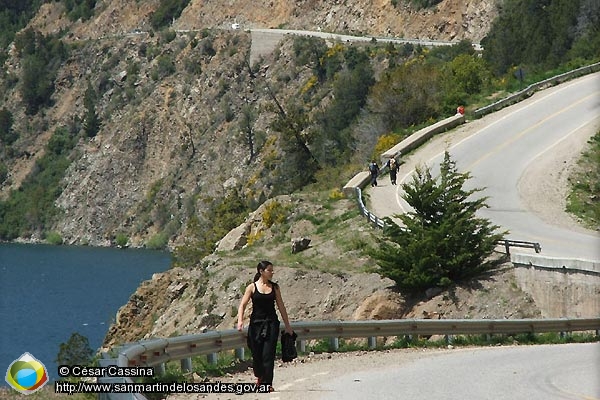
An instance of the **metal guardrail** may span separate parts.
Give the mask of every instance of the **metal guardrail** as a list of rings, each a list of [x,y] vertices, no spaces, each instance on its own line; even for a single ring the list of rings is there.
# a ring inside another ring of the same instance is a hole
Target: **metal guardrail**
[[[318,321],[292,322],[292,327],[298,335],[298,340],[304,340],[330,338],[359,338],[383,336],[426,335],[458,335],[536,333],[559,332],[594,331],[600,330],[600,318],[588,318],[574,319],[565,318],[561,319],[477,320],[453,319],[442,320],[422,319],[355,321]],[[235,349],[246,345],[245,335],[234,329],[222,331],[215,331],[199,334],[181,336],[173,338],[142,341],[122,349],[119,353],[117,364],[120,367],[143,366],[152,366],[188,357]]]
[[[360,211],[363,216],[367,217],[368,220],[376,227],[383,229],[385,228],[385,221],[374,214],[367,209],[362,199],[362,191],[360,187],[356,187],[356,193]]]
[[[520,101],[530,96],[535,92],[545,88],[549,85],[554,85],[581,76],[599,71],[600,71],[600,62],[582,67],[576,69],[544,80],[530,85],[524,89],[514,94],[489,105],[478,109],[473,112],[476,117],[480,117],[489,113],[496,111]]]
[[[506,251],[506,255],[510,255],[510,247],[515,247],[530,248],[534,249],[536,253],[540,253],[541,251],[541,245],[537,242],[520,241],[504,239],[498,242],[498,244],[503,244],[505,247]]]
[[[460,335],[533,333],[594,331],[600,333],[600,318],[563,318],[559,319],[478,320],[452,319],[444,320],[420,319],[350,321],[315,321],[295,322],[291,324],[300,341],[329,338],[370,338],[369,343],[377,343],[371,338],[392,336],[443,335],[449,336]],[[146,340],[124,347],[119,351],[118,358],[113,360],[102,360],[104,365],[116,365],[120,367],[130,367],[134,366],[149,367],[160,365],[168,361],[184,360],[193,356],[237,349],[245,346],[246,340],[245,335],[234,329],[222,331],[214,331],[201,334],[188,335],[165,339]],[[105,400],[144,400],[144,396],[138,393],[103,393],[99,398]],[[120,381],[132,383],[131,378],[125,378]],[[191,362],[185,364],[191,366]]]
[[[305,340],[329,338],[362,338],[388,336],[425,335],[460,335],[537,333],[591,331],[600,331],[600,318],[562,318],[560,319],[509,319],[493,320],[481,319],[477,320],[459,319],[415,319],[348,321],[315,321],[291,322],[292,327],[298,336],[298,340]],[[221,331],[212,331],[206,333],[182,336],[172,338],[143,341],[121,350],[118,357],[118,367],[145,366],[155,366],[159,364],[188,357],[235,349],[246,345],[246,336],[235,329]]]

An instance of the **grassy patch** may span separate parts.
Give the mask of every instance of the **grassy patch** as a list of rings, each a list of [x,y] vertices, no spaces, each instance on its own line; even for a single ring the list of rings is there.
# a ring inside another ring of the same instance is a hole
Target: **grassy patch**
[[[567,199],[567,211],[571,213],[581,220],[586,226],[592,229],[598,229],[600,226],[600,131],[588,141],[589,147],[582,155],[578,162],[578,166],[577,170],[569,179],[571,185],[571,189]]]

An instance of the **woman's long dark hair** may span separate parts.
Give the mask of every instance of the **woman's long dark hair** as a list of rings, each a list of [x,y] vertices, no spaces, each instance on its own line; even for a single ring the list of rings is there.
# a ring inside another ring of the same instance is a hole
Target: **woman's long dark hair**
[[[261,271],[264,271],[267,267],[272,266],[272,263],[264,260],[259,262],[256,268],[257,269],[257,273],[255,274],[253,282],[254,282],[258,281],[261,275]]]

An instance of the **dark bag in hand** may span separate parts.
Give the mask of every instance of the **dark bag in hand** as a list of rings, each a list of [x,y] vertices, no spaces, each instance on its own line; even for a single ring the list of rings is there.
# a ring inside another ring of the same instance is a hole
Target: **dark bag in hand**
[[[291,335],[283,331],[281,334],[281,338],[282,360],[284,362],[290,362],[297,357],[296,343],[297,335],[294,331]]]

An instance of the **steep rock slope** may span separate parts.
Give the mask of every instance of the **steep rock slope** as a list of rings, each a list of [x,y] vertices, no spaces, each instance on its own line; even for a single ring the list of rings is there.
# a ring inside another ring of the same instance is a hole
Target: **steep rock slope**
[[[18,106],[20,99],[16,87],[4,93],[4,104],[15,116],[15,130],[22,132],[15,158],[9,162],[9,177],[0,188],[0,196],[6,197],[10,190],[17,189],[32,170],[55,129],[65,126],[74,131],[79,131],[85,111],[83,100],[88,83],[98,92],[97,112],[103,124],[96,138],[80,142],[77,155],[63,182],[63,193],[57,204],[63,212],[56,226],[50,227],[71,244],[111,245],[118,233],[130,236],[130,245],[141,246],[157,234],[171,236],[174,245],[181,240],[189,216],[206,210],[211,202],[232,188],[242,188],[244,195],[258,203],[271,196],[273,180],[267,163],[279,162],[275,137],[269,136],[261,153],[251,164],[240,134],[241,109],[248,103],[259,111],[255,130],[266,132],[275,115],[270,97],[261,88],[265,82],[286,79],[286,83],[272,86],[284,104],[307,80],[309,71],[295,70],[284,47],[277,60],[268,57],[253,75],[246,66],[251,36],[243,31],[219,30],[206,33],[206,28],[229,28],[232,21],[238,21],[244,28],[282,26],[295,29],[316,29],[370,35],[386,35],[451,40],[466,38],[477,41],[486,33],[495,14],[497,0],[462,1],[445,0],[432,9],[416,10],[405,5],[393,6],[387,1],[326,2],[322,1],[192,1],[172,26],[180,31],[173,40],[162,34],[150,34],[150,17],[160,4],[158,0],[135,2],[120,0],[98,0],[92,20],[70,22],[59,2],[44,4],[30,26],[45,33],[67,32],[63,39],[74,46],[69,59],[59,68],[52,106],[33,117],[24,115]],[[21,66],[15,56],[6,61],[9,74],[19,75]],[[28,240],[38,240],[40,232],[34,232]]]

